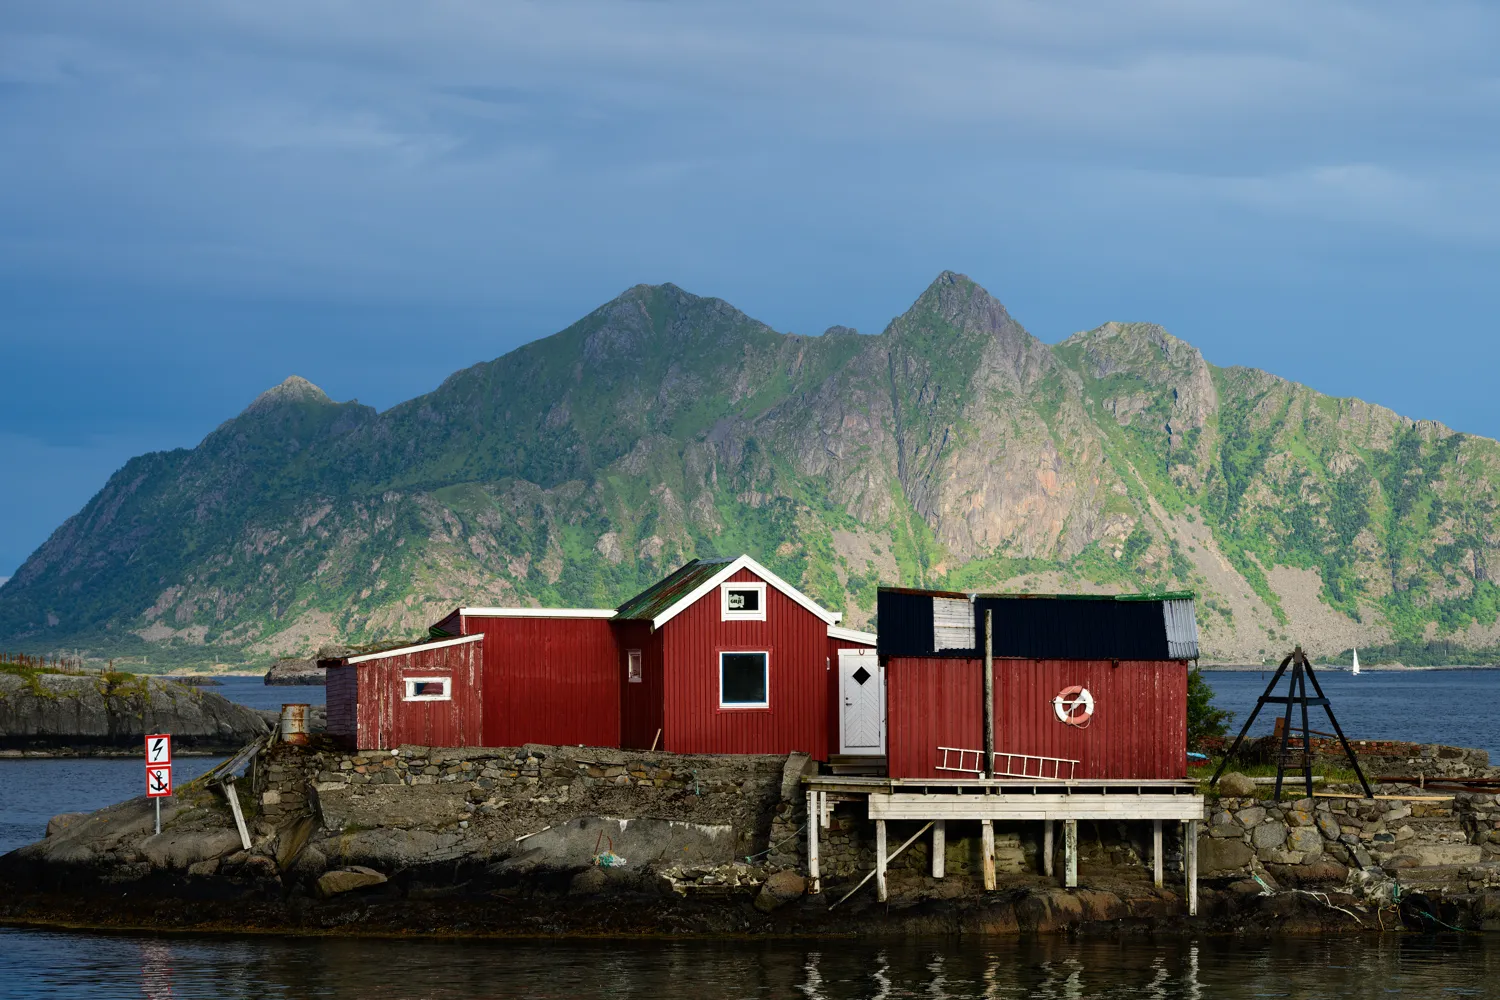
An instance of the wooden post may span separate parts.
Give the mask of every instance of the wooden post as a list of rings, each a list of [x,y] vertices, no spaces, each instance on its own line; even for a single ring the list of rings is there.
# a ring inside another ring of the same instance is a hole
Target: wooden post
[[[945,855],[946,851],[945,820],[936,820],[933,825],[931,851],[931,872],[933,878],[942,879],[945,875]]]
[[[1199,824],[1197,820],[1189,820],[1186,824],[1186,840],[1184,846],[1184,854],[1188,902],[1188,912],[1191,917],[1197,914],[1197,886],[1198,876],[1197,865],[1198,843],[1198,828]]]
[[[887,902],[886,868],[887,862],[887,833],[885,820],[876,820],[876,840],[875,844],[876,862],[875,870],[877,899],[881,902]]]
[[[238,797],[233,777],[227,777],[223,783],[223,787],[230,806],[243,849],[249,851],[252,845],[247,829]]]
[[[807,854],[808,860],[809,894],[817,894],[821,892],[820,873],[820,858],[819,854],[820,842],[821,811],[818,790],[808,790],[807,795]]]
[[[1078,843],[1076,819],[1066,819],[1064,823],[1064,848],[1065,862],[1064,883],[1067,888],[1077,887]]]
[[[983,769],[987,778],[995,778],[994,757],[995,751],[993,642],[992,627],[992,610],[987,609],[985,616],[983,691],[984,758]]]
[[[981,823],[982,845],[982,864],[983,884],[984,890],[994,890],[996,886],[996,878],[993,821],[985,818]]]
[[[1042,853],[1043,875],[1050,877],[1054,874],[1054,855],[1055,851],[1054,840],[1054,820],[1043,820],[1043,846]]]
[[[1163,829],[1162,819],[1152,820],[1152,857],[1154,884],[1156,888],[1162,888],[1164,884]]]

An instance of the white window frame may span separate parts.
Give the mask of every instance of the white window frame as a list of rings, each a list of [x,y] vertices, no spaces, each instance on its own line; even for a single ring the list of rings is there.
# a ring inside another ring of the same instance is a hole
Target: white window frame
[[[408,702],[435,701],[452,701],[453,678],[449,676],[411,676],[403,678],[403,701]],[[421,683],[439,683],[443,683],[443,690],[441,694],[415,694],[415,685]]]
[[[729,649],[719,651],[719,709],[724,710],[769,709],[769,650],[745,650]],[[724,659],[725,655],[761,655],[763,660],[765,700],[761,702],[744,702],[726,703],[724,699]]]
[[[632,683],[643,683],[643,662],[642,649],[629,649],[627,653],[627,682]]]
[[[722,621],[767,621],[766,610],[767,583],[762,582],[726,582],[720,586]],[[729,595],[731,591],[746,591],[751,590],[758,592],[758,609],[754,611],[731,610],[729,606]]]

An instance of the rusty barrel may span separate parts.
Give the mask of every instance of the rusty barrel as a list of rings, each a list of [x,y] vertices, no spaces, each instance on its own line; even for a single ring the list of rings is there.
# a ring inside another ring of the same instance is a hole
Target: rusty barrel
[[[281,709],[280,724],[280,741],[293,744],[304,745],[309,742],[309,726],[308,722],[309,704],[283,704]]]

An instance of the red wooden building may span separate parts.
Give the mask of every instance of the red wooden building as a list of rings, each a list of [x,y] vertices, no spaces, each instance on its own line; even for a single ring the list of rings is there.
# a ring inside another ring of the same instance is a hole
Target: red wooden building
[[[620,655],[610,609],[475,608],[461,608],[432,628],[433,634],[483,635],[485,685],[483,703],[485,745],[518,746],[527,743],[619,747],[621,736],[620,695]]]
[[[993,639],[995,766],[997,776],[1071,776],[1081,779],[1179,779],[1186,776],[1186,707],[1188,662],[1198,655],[1192,596],[1075,598],[1022,595],[982,595],[883,588],[878,595],[879,653],[887,674],[888,772],[892,778],[977,777],[983,760],[983,661],[985,618],[990,615]]]
[[[837,752],[836,711],[839,648],[872,648],[875,636],[837,627],[841,614],[826,610],[749,556],[728,560],[695,560],[622,605],[613,620],[622,655],[621,740],[625,747],[688,753],[784,753],[803,750],[822,760]]]
[[[481,634],[321,662],[327,667],[328,734],[357,749],[384,749],[406,744],[429,746],[477,746],[484,745],[482,649],[485,637]]]

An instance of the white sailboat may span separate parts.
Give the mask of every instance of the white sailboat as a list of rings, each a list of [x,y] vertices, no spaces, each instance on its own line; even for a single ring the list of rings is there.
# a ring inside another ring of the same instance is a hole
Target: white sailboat
[[[1353,659],[1351,671],[1351,674],[1356,676],[1359,675],[1360,671],[1357,649],[1353,650]]]

